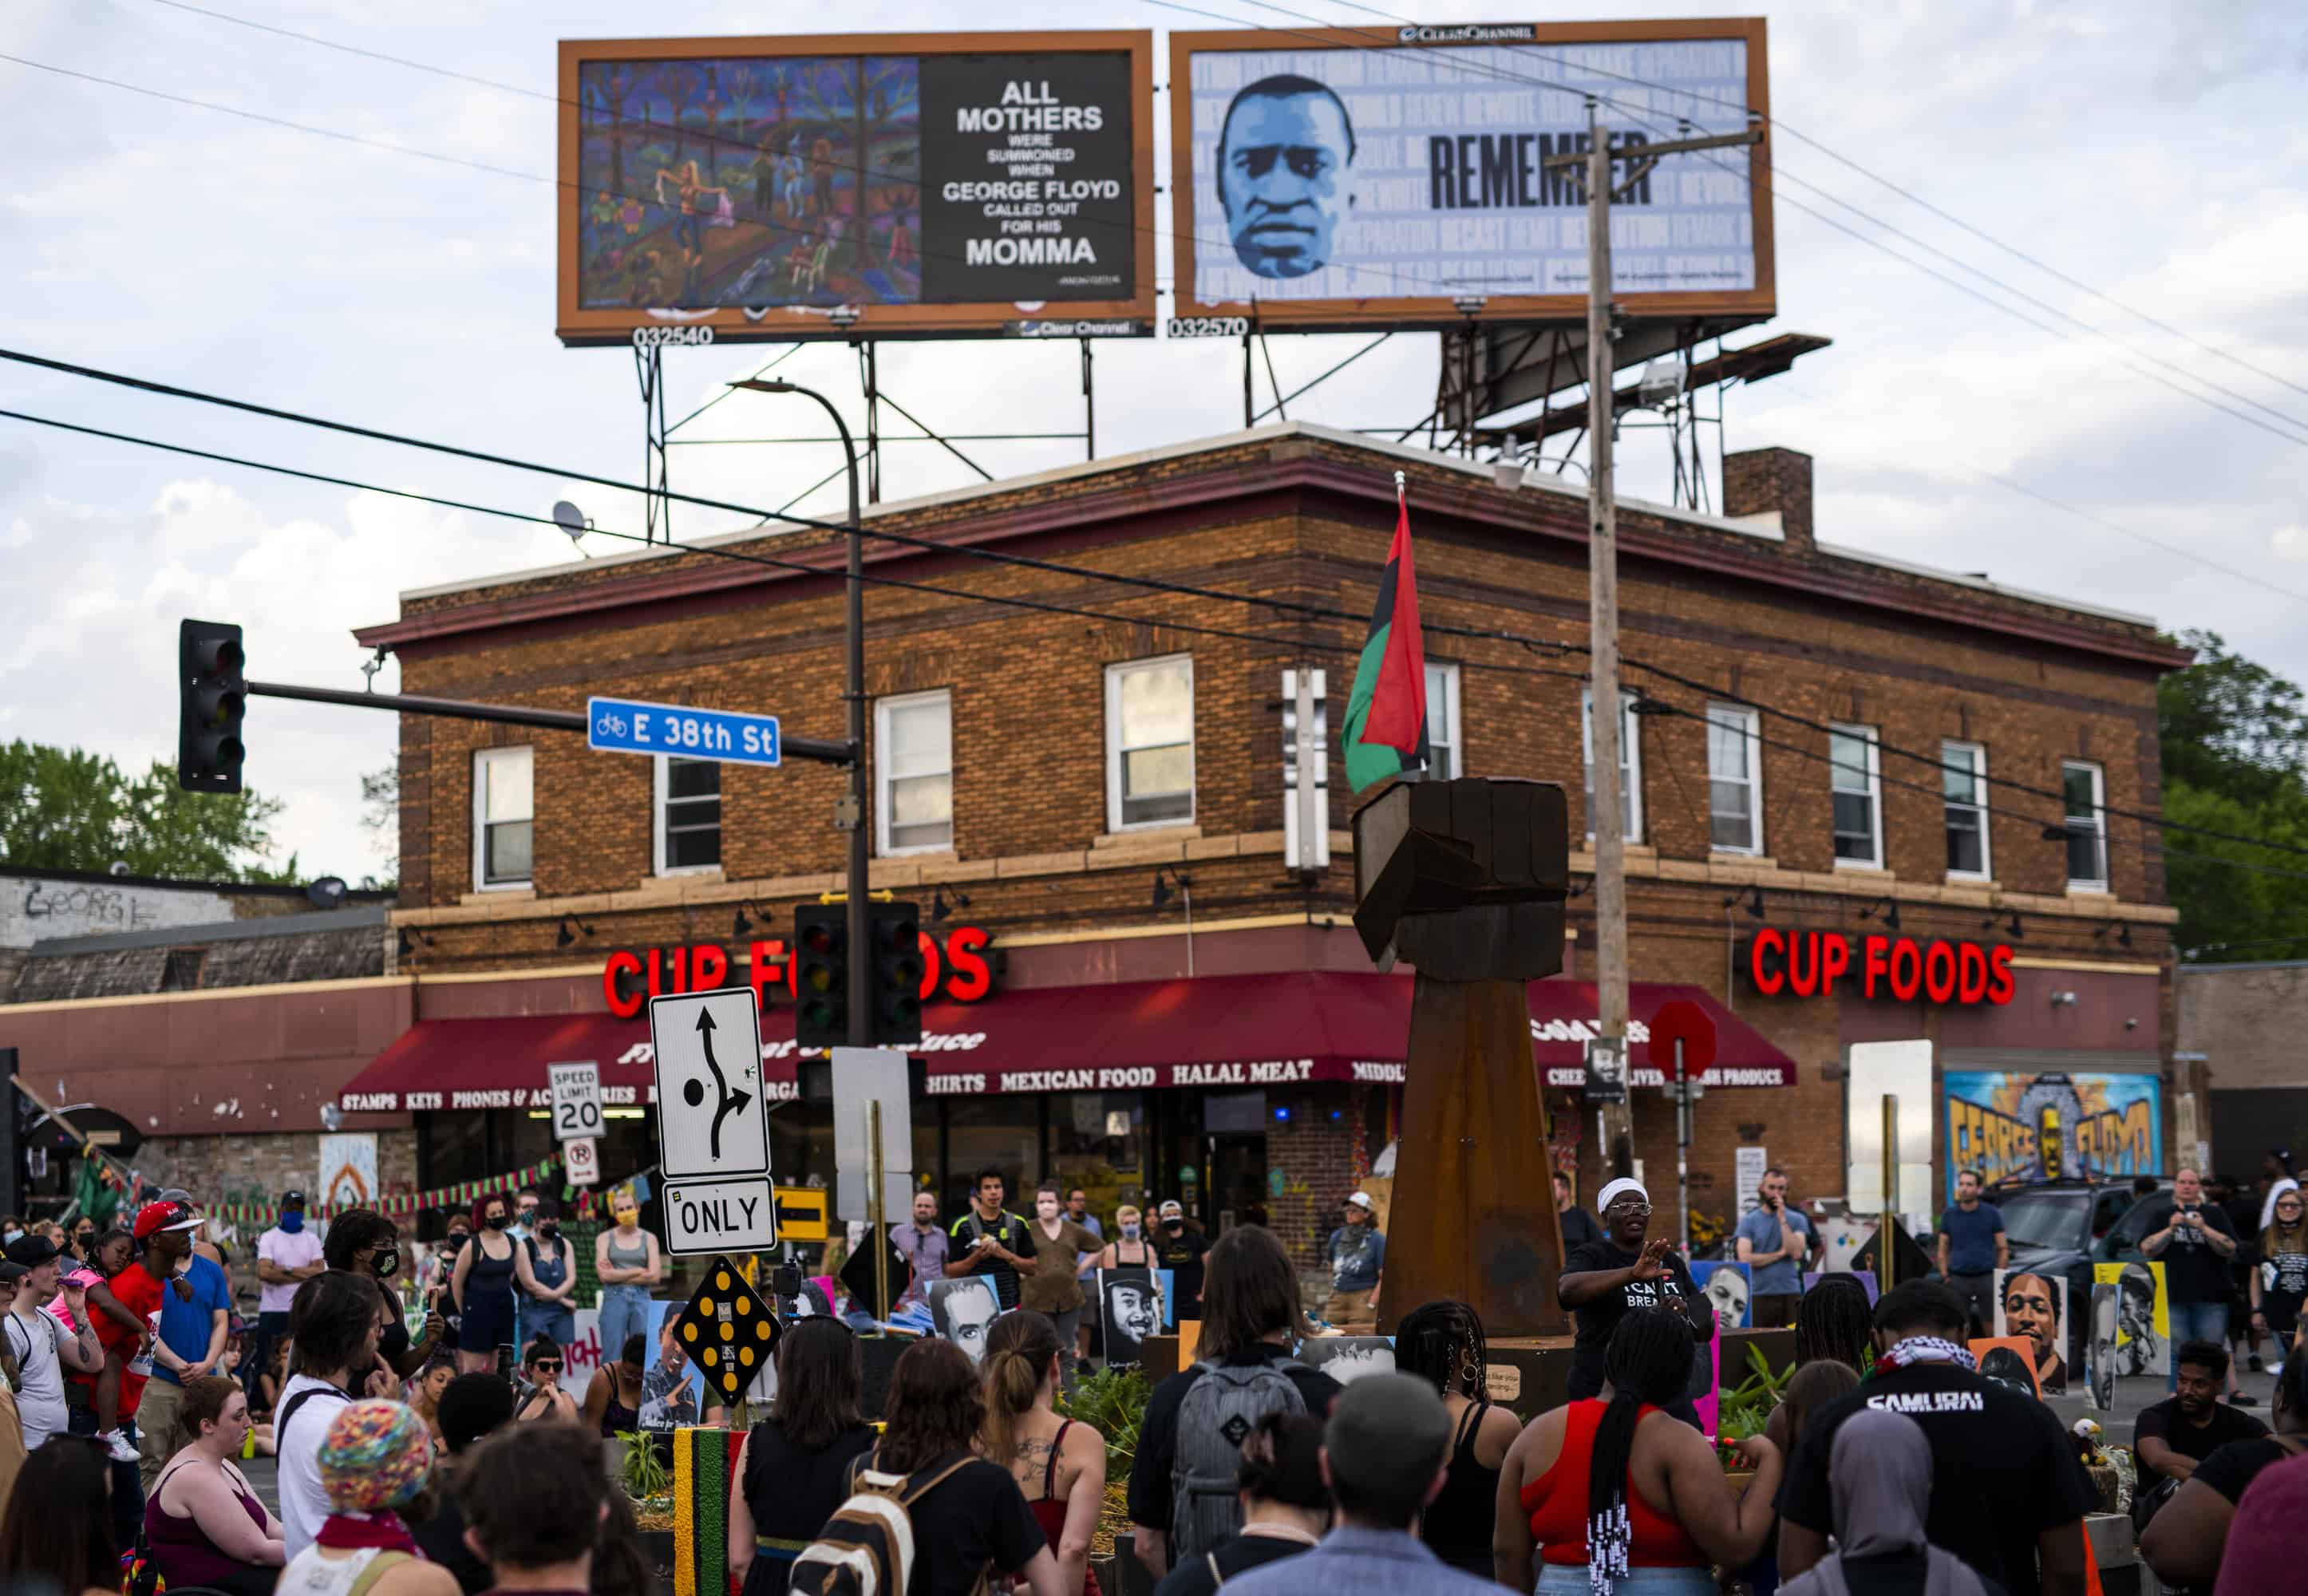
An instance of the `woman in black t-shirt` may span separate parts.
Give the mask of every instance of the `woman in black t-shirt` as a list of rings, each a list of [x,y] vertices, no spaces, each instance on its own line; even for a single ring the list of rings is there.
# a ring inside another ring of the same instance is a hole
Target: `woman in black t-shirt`
[[[1008,1469],[977,1456],[975,1448],[985,1424],[986,1404],[977,1367],[949,1340],[919,1341],[899,1358],[892,1370],[886,1404],[886,1428],[876,1448],[853,1464],[891,1474],[932,1476],[950,1468],[952,1471],[913,1502],[909,1512],[914,1550],[906,1596],[968,1596],[989,1570],[1004,1591],[1021,1579],[1034,1596],[1064,1596],[1057,1562]]]
[[[1558,1301],[1575,1314],[1576,1332],[1568,1393],[1573,1402],[1598,1395],[1604,1383],[1605,1357],[1612,1334],[1628,1313],[1637,1308],[1662,1307],[1682,1315],[1692,1329],[1695,1343],[1702,1346],[1713,1337],[1715,1315],[1698,1290],[1685,1263],[1666,1240],[1644,1241],[1651,1208],[1645,1187],[1623,1177],[1606,1184],[1598,1196],[1606,1240],[1580,1245],[1569,1254],[1558,1281]],[[1688,1400],[1666,1410],[1695,1425],[1696,1416]]]
[[[2297,1188],[2280,1193],[2274,1203],[2273,1223],[2260,1235],[2260,1264],[2249,1272],[2250,1293],[2255,1335],[2261,1327],[2276,1334],[2279,1345],[2289,1346],[2296,1330],[2304,1300],[2308,1298],[2308,1211]]]
[[[2275,1428],[2273,1436],[2226,1442],[2211,1450],[2140,1533],[2140,1554],[2165,1584],[2209,1591],[2214,1586],[2235,1506],[2248,1486],[2270,1464],[2308,1452],[2308,1347],[2295,1347],[2278,1376],[2270,1416]]]
[[[741,1449],[727,1525],[728,1566],[744,1582],[744,1596],[783,1596],[794,1557],[816,1537],[848,1495],[851,1465],[874,1445],[874,1433],[860,1413],[861,1367],[855,1334],[837,1319],[810,1316],[793,1324],[776,1349],[778,1389],[769,1419],[752,1428]]]

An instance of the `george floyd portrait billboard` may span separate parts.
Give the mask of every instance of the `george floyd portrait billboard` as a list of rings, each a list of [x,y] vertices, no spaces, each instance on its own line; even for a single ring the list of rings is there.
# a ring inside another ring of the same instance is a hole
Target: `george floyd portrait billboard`
[[[564,344],[682,343],[827,337],[1150,335],[1155,308],[1150,32],[1116,31],[562,41],[560,52],[557,330]]]
[[[1485,321],[1577,320],[1584,315],[1589,251],[1582,170],[1546,168],[1546,158],[1589,148],[1589,99],[1614,149],[1744,130],[1769,115],[1764,21],[1745,18],[1581,24],[1514,23],[1172,33],[1171,61],[1174,225],[1179,251],[1177,332],[1242,332],[1241,322],[1306,331],[1465,324],[1470,297]],[[1647,171],[1618,163],[1613,215],[1613,291],[1632,315],[1761,318],[1776,308],[1767,151],[1757,145],[1663,157]]]

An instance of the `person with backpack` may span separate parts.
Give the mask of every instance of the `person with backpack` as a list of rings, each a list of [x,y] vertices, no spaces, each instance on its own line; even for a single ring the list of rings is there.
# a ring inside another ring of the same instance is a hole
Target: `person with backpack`
[[[381,1298],[373,1281],[366,1275],[331,1271],[305,1282],[293,1298],[288,1327],[292,1350],[292,1368],[274,1423],[278,1496],[288,1557],[292,1559],[312,1544],[332,1509],[322,1462],[323,1444],[335,1416],[355,1400],[348,1387],[357,1374],[370,1370],[377,1357]]]
[[[1280,1242],[1263,1227],[1237,1226],[1210,1247],[1202,1288],[1201,1361],[1157,1385],[1147,1405],[1127,1493],[1136,1555],[1158,1580],[1173,1566],[1201,1557],[1238,1532],[1244,1521],[1237,1492],[1241,1439],[1272,1412],[1298,1412],[1325,1419],[1342,1388],[1335,1380],[1299,1362],[1292,1354],[1293,1336],[1303,1315],[1297,1274]]]
[[[885,1405],[885,1430],[874,1450],[852,1464],[851,1495],[794,1563],[790,1589],[794,1596],[968,1596],[986,1589],[1006,1591],[1021,1580],[1032,1596],[1064,1596],[1055,1557],[1008,1470],[977,1454],[986,1410],[977,1367],[948,1340],[925,1339],[907,1349],[892,1368]]]
[[[861,1414],[862,1362],[857,1335],[837,1319],[808,1316],[795,1323],[779,1341],[773,1354],[778,1386],[767,1419],[753,1426],[741,1447],[727,1518],[728,1565],[743,1583],[745,1596],[784,1596],[794,1560],[846,1499],[852,1462],[873,1449],[875,1433]]]
[[[1279,1412],[1263,1419],[1244,1441],[1237,1480],[1244,1517],[1242,1531],[1216,1550],[1175,1566],[1157,1588],[1154,1596],[1213,1596],[1229,1580],[1253,1568],[1301,1555],[1317,1545],[1331,1522],[1331,1500],[1322,1466],[1324,1423],[1307,1415]]]
[[[574,1248],[561,1234],[559,1203],[550,1196],[540,1196],[537,1202],[532,1233],[517,1240],[513,1261],[519,1290],[519,1342],[525,1345],[549,1335],[557,1346],[566,1347],[576,1340],[573,1299],[579,1280]]]
[[[984,1272],[994,1285],[1000,1312],[1020,1306],[1022,1277],[1036,1274],[1038,1255],[1024,1219],[1002,1208],[1007,1186],[1001,1169],[990,1165],[978,1172],[974,1187],[975,1202],[950,1228],[948,1255],[943,1269],[946,1279]]]

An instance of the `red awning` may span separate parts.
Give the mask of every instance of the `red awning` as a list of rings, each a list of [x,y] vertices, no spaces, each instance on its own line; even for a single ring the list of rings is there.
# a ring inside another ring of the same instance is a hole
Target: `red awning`
[[[924,1042],[913,1051],[926,1061],[932,1096],[1018,1092],[1280,1086],[1313,1082],[1403,1082],[1412,978],[1355,971],[1297,971],[1011,991],[976,1004],[934,1003],[924,1009]],[[588,1015],[420,1021],[343,1089],[339,1103],[347,1112],[545,1107],[547,1064],[590,1058],[599,1063],[605,1100],[611,1105],[652,1102],[652,1048],[645,1020]],[[1715,1018],[1718,1057],[1703,1078],[1709,1087],[1792,1085],[1796,1063],[1700,988],[1639,982],[1631,988],[1631,1042],[1648,1042],[1647,1020],[1669,1000],[1694,1001]],[[1584,1044],[1595,1035],[1596,990],[1591,983],[1551,979],[1529,987],[1535,1059],[1548,1087],[1576,1087],[1583,1078]],[[762,1017],[763,1081],[771,1101],[798,1097],[792,1009],[773,1007]],[[1633,1084],[1661,1084],[1658,1072],[1637,1063]]]

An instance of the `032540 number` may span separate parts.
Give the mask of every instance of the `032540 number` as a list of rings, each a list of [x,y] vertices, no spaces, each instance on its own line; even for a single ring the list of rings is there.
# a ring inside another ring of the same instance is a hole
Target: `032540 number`
[[[645,326],[633,329],[631,334],[632,346],[639,349],[658,347],[706,346],[714,342],[714,328],[709,324],[677,326]]]
[[[1248,317],[1173,317],[1166,323],[1166,336],[1172,338],[1239,338],[1247,336],[1252,329]]]

